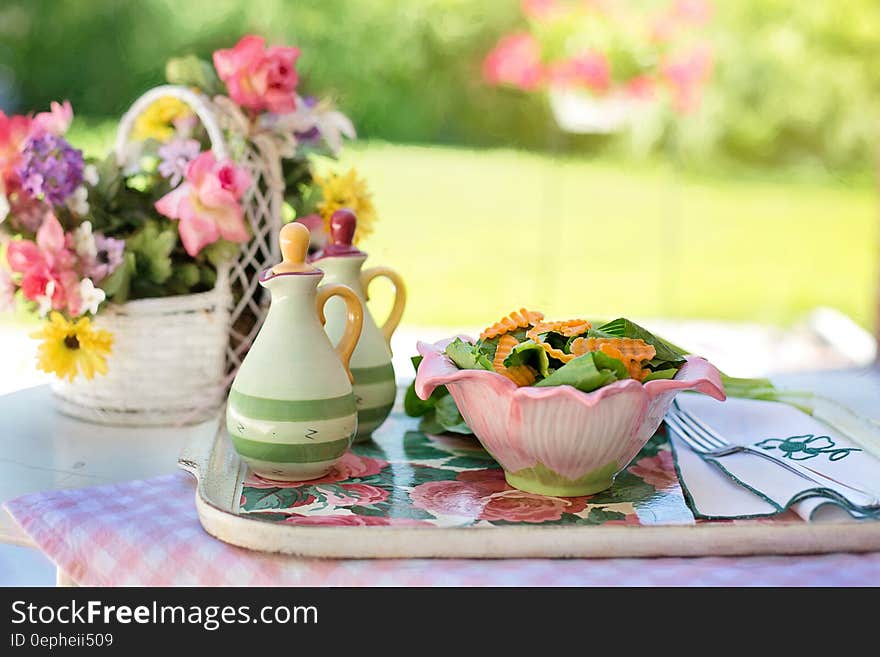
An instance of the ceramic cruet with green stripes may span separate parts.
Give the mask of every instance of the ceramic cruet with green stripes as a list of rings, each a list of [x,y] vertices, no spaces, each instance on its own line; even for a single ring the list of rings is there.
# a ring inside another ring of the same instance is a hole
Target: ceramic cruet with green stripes
[[[358,432],[355,442],[369,439],[373,431],[381,425],[390,413],[396,394],[395,376],[391,361],[390,338],[400,322],[406,299],[405,287],[399,275],[387,267],[362,268],[368,255],[352,245],[356,229],[356,218],[350,209],[339,209],[331,216],[329,244],[318,254],[313,262],[325,272],[328,282],[343,284],[351,288],[364,304],[363,330],[350,362],[358,411]],[[376,277],[387,277],[395,288],[395,298],[389,317],[381,327],[377,326],[366,304],[369,285]],[[327,304],[325,329],[332,342],[338,340],[346,328],[346,309],[340,300],[332,299]]]
[[[234,448],[256,474],[272,479],[291,481],[311,480],[325,475],[347,451],[357,431],[357,410],[353,393],[349,363],[361,332],[363,321],[363,306],[357,294],[342,284],[319,285],[325,275],[321,270],[305,262],[309,240],[308,228],[299,223],[290,223],[281,228],[280,243],[284,261],[261,273],[259,282],[271,292],[271,304],[266,319],[233,382],[227,405],[227,428]],[[334,348],[322,327],[325,306],[331,298],[339,300],[343,319],[338,344]]]

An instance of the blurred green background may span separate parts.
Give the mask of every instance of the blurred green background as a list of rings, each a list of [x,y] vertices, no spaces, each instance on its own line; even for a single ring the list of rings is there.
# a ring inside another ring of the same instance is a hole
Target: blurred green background
[[[94,154],[110,145],[114,121],[141,92],[162,81],[166,58],[191,53],[207,56],[251,31],[302,48],[300,89],[331,95],[353,120],[363,140],[342,156],[369,179],[382,222],[366,246],[376,259],[400,269],[412,288],[407,321],[418,324],[480,325],[519,305],[532,304],[552,313],[710,317],[789,323],[816,305],[832,305],[871,327],[878,262],[878,223],[873,180],[880,127],[877,108],[880,85],[880,3],[875,1],[717,0],[709,35],[715,54],[715,72],[699,111],[681,120],[656,115],[632,133],[609,137],[564,136],[553,123],[545,97],[486,86],[480,75],[480,61],[501,35],[524,26],[517,0],[295,0],[118,1],[0,0],[0,107],[7,111],[41,109],[51,100],[69,98],[77,114],[71,140]]]

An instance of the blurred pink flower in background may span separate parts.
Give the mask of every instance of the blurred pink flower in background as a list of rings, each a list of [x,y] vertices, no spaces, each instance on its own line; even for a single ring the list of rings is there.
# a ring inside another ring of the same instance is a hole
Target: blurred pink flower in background
[[[702,89],[711,72],[713,64],[713,57],[711,47],[707,44],[701,44],[690,50],[672,54],[662,63],[661,72],[663,78],[669,86],[672,94],[674,107],[680,112],[687,113],[695,111],[699,106],[702,96]]]
[[[296,218],[298,222],[303,224],[308,228],[310,237],[309,252],[311,254],[323,249],[329,241],[329,233],[323,218],[319,215],[314,213],[302,217]]]
[[[65,100],[62,104],[52,100],[50,107],[50,111],[38,113],[33,120],[33,124],[35,131],[41,131],[50,133],[59,136],[63,136],[67,131],[73,119],[73,112],[72,107],[69,101]]]
[[[218,162],[211,150],[203,153],[188,165],[183,183],[157,201],[155,205],[158,212],[170,218],[180,220],[179,233],[186,252],[191,256],[196,256],[203,247],[220,239],[241,243],[249,240],[249,233],[244,221],[244,212],[240,199],[251,184],[251,177],[249,173],[229,160]]]
[[[598,94],[604,94],[609,90],[611,81],[611,68],[607,57],[599,52],[589,52],[577,57],[553,63],[550,67],[548,74],[549,79],[554,85],[565,86],[583,86]]]
[[[214,66],[219,76],[226,84],[229,95],[232,100],[243,107],[257,111],[266,110],[277,113],[282,113],[294,110],[296,106],[296,87],[299,80],[295,65],[300,53],[298,48],[276,46],[266,49],[264,39],[254,35],[246,35],[233,48],[215,51],[213,55]]]
[[[651,33],[653,39],[661,43],[669,42],[678,36],[680,32],[693,27],[701,26],[709,22],[713,13],[713,5],[707,0],[677,0],[667,9],[659,14],[654,20]]]
[[[523,14],[528,18],[535,20],[547,20],[553,18],[561,9],[558,0],[522,0],[521,7]]]
[[[641,100],[647,100],[653,98],[656,86],[654,80],[648,76],[639,76],[630,80],[626,85],[626,93],[633,98]]]
[[[713,4],[707,0],[677,0],[674,5],[673,11],[676,17],[685,22],[695,25],[702,25],[708,23],[712,17],[713,11]]]
[[[504,37],[487,56],[483,63],[483,77],[491,84],[509,84],[524,90],[534,90],[540,87],[544,78],[544,74],[540,59],[540,47],[537,41],[530,33],[518,33]]]
[[[18,180],[15,172],[20,162],[22,155],[21,151],[24,143],[31,134],[33,120],[26,116],[18,115],[8,116],[0,109],[0,178],[6,183],[8,189],[10,183]]]

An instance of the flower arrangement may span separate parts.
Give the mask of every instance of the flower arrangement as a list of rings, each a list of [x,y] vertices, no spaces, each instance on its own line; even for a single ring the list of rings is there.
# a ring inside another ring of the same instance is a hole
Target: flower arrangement
[[[70,103],[52,103],[49,112],[8,116],[0,110],[0,221],[4,232],[0,256],[0,304],[8,308],[19,302],[46,320],[35,336],[43,340],[38,353],[38,367],[70,381],[82,374],[87,379],[106,372],[114,337],[91,322],[107,303],[197,293],[214,288],[219,270],[252,238],[245,214],[245,196],[255,183],[247,168],[237,161],[245,140],[270,139],[282,159],[286,220],[299,219],[311,224],[317,244],[324,240],[331,213],[343,204],[358,211],[363,233],[369,232],[374,212],[369,193],[355,171],[314,175],[314,155],[337,156],[344,138],[355,139],[354,126],[328,101],[299,95],[296,63],[300,53],[295,47],[267,46],[262,38],[248,34],[232,48],[215,51],[211,63],[192,56],[170,60],[165,68],[168,81],[234,104],[248,124],[242,135],[227,135],[230,156],[221,160],[211,149],[210,137],[191,107],[174,97],[160,97],[135,119],[123,157],[87,158],[65,136],[74,115]]]
[[[692,112],[699,104],[702,88],[708,79],[712,66],[712,53],[709,45],[698,39],[698,31],[711,17],[711,5],[705,0],[674,0],[663,2],[612,2],[608,0],[523,0],[521,6],[528,25],[527,30],[504,36],[483,61],[483,76],[490,84],[508,86],[527,91],[554,89],[576,90],[598,98],[620,96],[635,100],[648,101],[668,94],[676,111],[683,113]]]

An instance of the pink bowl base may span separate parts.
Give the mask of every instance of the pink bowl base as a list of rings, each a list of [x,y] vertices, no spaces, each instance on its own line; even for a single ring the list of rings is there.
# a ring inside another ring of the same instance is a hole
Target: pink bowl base
[[[483,370],[459,370],[443,353],[448,340],[432,345],[419,342],[418,349],[424,357],[416,376],[416,393],[425,400],[438,385],[446,385],[464,418],[484,447],[502,467],[509,485],[527,492],[566,497],[592,494],[611,487],[615,475],[625,468],[657,430],[676,393],[683,390],[697,390],[720,400],[725,399],[719,372],[704,359],[690,355],[675,379],[651,381],[645,384],[632,380],[619,381],[590,393],[584,393],[570,386],[519,388],[503,375]]]

